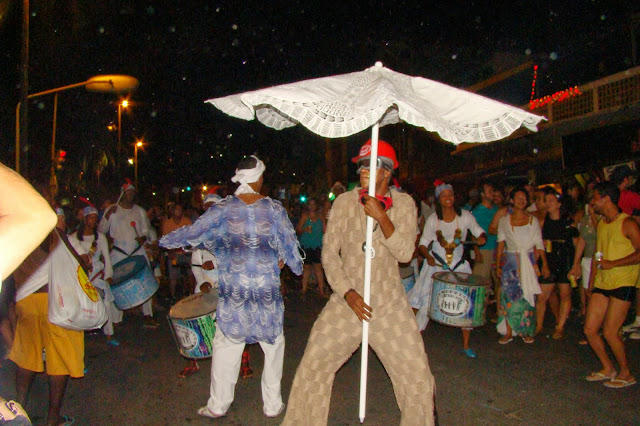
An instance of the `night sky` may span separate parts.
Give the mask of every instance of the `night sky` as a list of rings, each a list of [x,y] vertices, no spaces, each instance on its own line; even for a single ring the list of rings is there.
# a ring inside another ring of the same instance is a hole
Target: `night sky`
[[[31,1],[29,94],[81,81],[98,74],[129,74],[140,80],[140,86],[130,99],[135,105],[122,118],[123,142],[133,154],[133,139],[143,137],[149,144],[140,155],[140,174],[145,185],[169,183],[179,185],[228,180],[240,156],[255,152],[269,160],[272,169],[298,183],[312,178],[323,158],[323,140],[300,128],[277,132],[260,124],[232,119],[203,102],[207,99],[299,80],[362,70],[381,60],[387,67],[409,75],[418,75],[464,88],[531,59],[539,66],[536,98],[632,67],[631,26],[633,13],[640,12],[640,2],[587,0],[557,1],[414,1],[308,2],[196,1],[115,1],[61,0],[54,1]],[[68,168],[84,163],[89,171],[102,151],[113,152],[117,134],[107,131],[107,124],[117,121],[117,96],[91,93],[79,88],[60,94],[57,145],[68,152]],[[0,0],[0,42],[3,60],[0,69],[0,124],[1,162],[13,166],[15,109],[19,96],[21,1]],[[30,177],[47,172],[53,96],[31,99],[29,106]],[[532,69],[481,93],[515,105],[528,103],[531,92]],[[368,139],[366,134],[351,137],[356,145]]]

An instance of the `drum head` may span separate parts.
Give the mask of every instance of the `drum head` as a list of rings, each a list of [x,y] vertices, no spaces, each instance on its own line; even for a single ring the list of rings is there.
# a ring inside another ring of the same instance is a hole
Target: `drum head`
[[[490,281],[481,276],[458,272],[444,271],[446,272],[438,272],[433,275],[433,279],[442,282],[449,284],[469,286],[473,287],[480,286],[488,286]]]
[[[139,273],[141,269],[147,267],[146,258],[143,256],[132,256],[121,261],[117,263],[113,266],[113,286],[123,282],[127,281],[134,276]]]
[[[217,291],[212,291],[208,293],[199,293],[186,297],[175,304],[171,309],[169,315],[171,318],[182,319],[196,318],[213,312],[217,308],[218,298]]]

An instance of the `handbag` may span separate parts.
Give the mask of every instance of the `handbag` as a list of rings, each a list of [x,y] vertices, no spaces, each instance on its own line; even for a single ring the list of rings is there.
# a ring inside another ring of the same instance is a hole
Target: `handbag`
[[[56,229],[57,241],[51,251],[48,309],[49,321],[54,324],[72,330],[88,330],[102,327],[108,318],[104,304],[95,288],[90,281],[66,236]]]

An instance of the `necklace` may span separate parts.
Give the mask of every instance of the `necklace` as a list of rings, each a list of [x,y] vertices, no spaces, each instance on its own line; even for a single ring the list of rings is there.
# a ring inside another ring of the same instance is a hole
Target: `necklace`
[[[454,239],[450,242],[445,239],[440,229],[437,229],[436,234],[437,240],[440,245],[444,248],[446,253],[445,256],[446,263],[449,265],[453,262],[453,253],[456,248],[461,244],[461,230],[459,226],[458,220],[458,216],[456,216],[456,228],[454,232]],[[439,228],[439,218],[437,227]]]

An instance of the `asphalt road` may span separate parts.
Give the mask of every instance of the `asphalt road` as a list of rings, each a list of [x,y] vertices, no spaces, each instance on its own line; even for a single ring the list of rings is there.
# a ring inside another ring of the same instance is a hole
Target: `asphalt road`
[[[438,420],[441,425],[480,424],[504,425],[521,424],[640,424],[640,385],[618,390],[607,389],[600,383],[588,383],[583,377],[600,366],[589,347],[578,345],[580,324],[572,317],[564,340],[554,341],[545,335],[537,338],[534,344],[526,345],[519,338],[507,345],[499,345],[495,325],[489,324],[472,332],[471,345],[478,353],[478,359],[468,359],[461,352],[461,332],[457,329],[431,322],[423,335],[432,371],[436,379]],[[185,380],[177,375],[186,363],[178,352],[167,322],[163,320],[167,313],[160,301],[155,312],[162,325],[156,329],[143,328],[141,316],[133,312],[125,314],[125,322],[116,326],[116,336],[121,343],[118,347],[107,346],[101,333],[86,334],[86,378],[70,380],[62,413],[75,417],[78,425],[164,425],[207,424],[213,421],[196,415],[196,409],[206,403],[208,397],[210,360],[200,361],[201,371]],[[323,299],[310,295],[305,302],[290,291],[285,318],[286,347],[282,397],[286,401],[295,372],[304,350],[310,329],[324,303]],[[263,417],[259,378],[262,371],[262,355],[259,345],[250,345],[253,378],[238,380],[235,399],[226,417],[214,421],[222,425],[260,425],[279,424],[283,418],[269,419]],[[375,355],[370,355],[366,425],[399,425],[400,415],[389,378]],[[337,374],[332,395],[329,425],[358,424],[359,371],[360,355],[358,350]],[[47,384],[45,375],[39,375],[36,379],[26,408],[35,424],[42,424],[46,418]],[[0,393],[6,398],[14,398],[14,366],[4,360],[0,369]],[[627,345],[632,372],[640,379],[640,341],[627,340]],[[545,332],[550,335],[553,326],[548,322]]]

